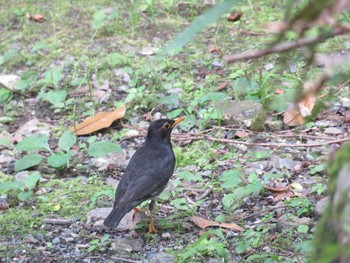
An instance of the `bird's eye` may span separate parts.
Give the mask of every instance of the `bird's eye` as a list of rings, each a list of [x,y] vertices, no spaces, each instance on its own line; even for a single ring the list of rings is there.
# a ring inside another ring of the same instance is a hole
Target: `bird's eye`
[[[162,126],[166,129],[169,129],[170,128],[170,124],[168,123],[166,123]]]

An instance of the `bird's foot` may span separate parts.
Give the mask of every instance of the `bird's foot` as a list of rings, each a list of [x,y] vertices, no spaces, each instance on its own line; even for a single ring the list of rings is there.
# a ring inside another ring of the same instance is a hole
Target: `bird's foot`
[[[159,232],[156,230],[156,229],[153,221],[151,221],[149,225],[149,232],[148,230],[147,234],[155,234]]]

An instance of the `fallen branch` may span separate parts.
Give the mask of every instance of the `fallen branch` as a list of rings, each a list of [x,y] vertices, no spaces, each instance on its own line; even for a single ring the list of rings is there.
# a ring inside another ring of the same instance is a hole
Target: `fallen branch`
[[[196,201],[203,199],[209,196],[213,190],[213,188],[214,188],[211,184],[208,189],[200,196],[197,198],[196,197]]]
[[[280,53],[289,51],[293,49],[302,47],[319,42],[319,41],[324,40],[339,35],[346,34],[350,32],[350,27],[345,25],[344,26],[335,28],[334,30],[326,35],[320,35],[312,37],[306,37],[298,39],[294,41],[281,43],[266,49],[249,51],[243,53],[231,55],[224,57],[225,63],[232,63],[240,61],[243,61],[255,58],[258,58],[275,53]]]
[[[46,224],[61,225],[69,225],[73,222],[71,220],[61,219],[56,219],[46,218],[48,219],[44,219],[43,222]]]
[[[264,214],[271,211],[279,209],[287,208],[290,206],[277,206],[279,207],[274,207],[266,210],[255,213],[251,215],[245,217],[239,220],[240,221],[244,221],[251,218],[255,217],[259,215]]]

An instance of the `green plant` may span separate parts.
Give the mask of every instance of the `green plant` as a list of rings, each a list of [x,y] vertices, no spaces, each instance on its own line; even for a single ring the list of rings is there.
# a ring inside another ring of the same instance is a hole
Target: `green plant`
[[[197,258],[201,258],[206,255],[212,256],[216,256],[228,263],[228,255],[229,255],[226,243],[222,242],[223,238],[222,230],[221,229],[217,231],[210,231],[206,232],[199,237],[198,240],[178,254],[178,262],[185,262],[192,261]],[[212,235],[209,237],[210,233]],[[219,242],[218,237],[220,240]]]
[[[106,234],[99,239],[94,239],[89,242],[89,245],[88,252],[94,252],[98,251],[102,252],[106,250],[109,242],[110,235]]]
[[[315,184],[317,185],[312,186],[312,192],[316,192],[319,196],[320,195],[326,191],[327,191],[328,188],[326,184],[320,183]]]
[[[222,203],[227,210],[231,211],[239,206],[243,198],[250,195],[254,193],[259,193],[262,189],[262,184],[257,174],[253,173],[248,176],[247,183],[243,183],[241,177],[242,172],[239,170],[231,170],[226,172],[225,172],[220,176],[219,180],[222,182],[221,187],[227,190],[227,193],[222,197]]]
[[[309,199],[307,198],[301,197],[298,197],[294,198],[284,201],[285,204],[289,206],[297,209],[297,216],[302,216],[302,215],[306,216],[311,215],[313,210],[313,206]]]
[[[9,182],[6,182],[0,183],[0,191],[2,191],[7,192],[11,190],[15,190],[19,191],[18,195],[17,196],[20,201],[25,201],[32,197],[34,193],[34,190],[39,182],[40,177],[40,173],[38,172],[34,172],[28,176],[25,181],[21,181],[17,180]]]

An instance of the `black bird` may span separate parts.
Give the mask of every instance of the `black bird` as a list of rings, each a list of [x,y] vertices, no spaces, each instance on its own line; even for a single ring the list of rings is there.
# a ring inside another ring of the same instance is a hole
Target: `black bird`
[[[105,220],[103,225],[113,228],[117,227],[121,220],[126,214],[145,200],[152,199],[149,205],[150,215],[149,233],[157,233],[154,224],[153,212],[154,204],[154,198],[160,194],[165,188],[169,180],[173,173],[175,164],[175,157],[170,139],[172,130],[177,124],[184,120],[184,117],[172,119],[162,119],[152,122],[149,127],[146,139],[142,147],[138,149],[132,157],[117,187],[113,209]]]

